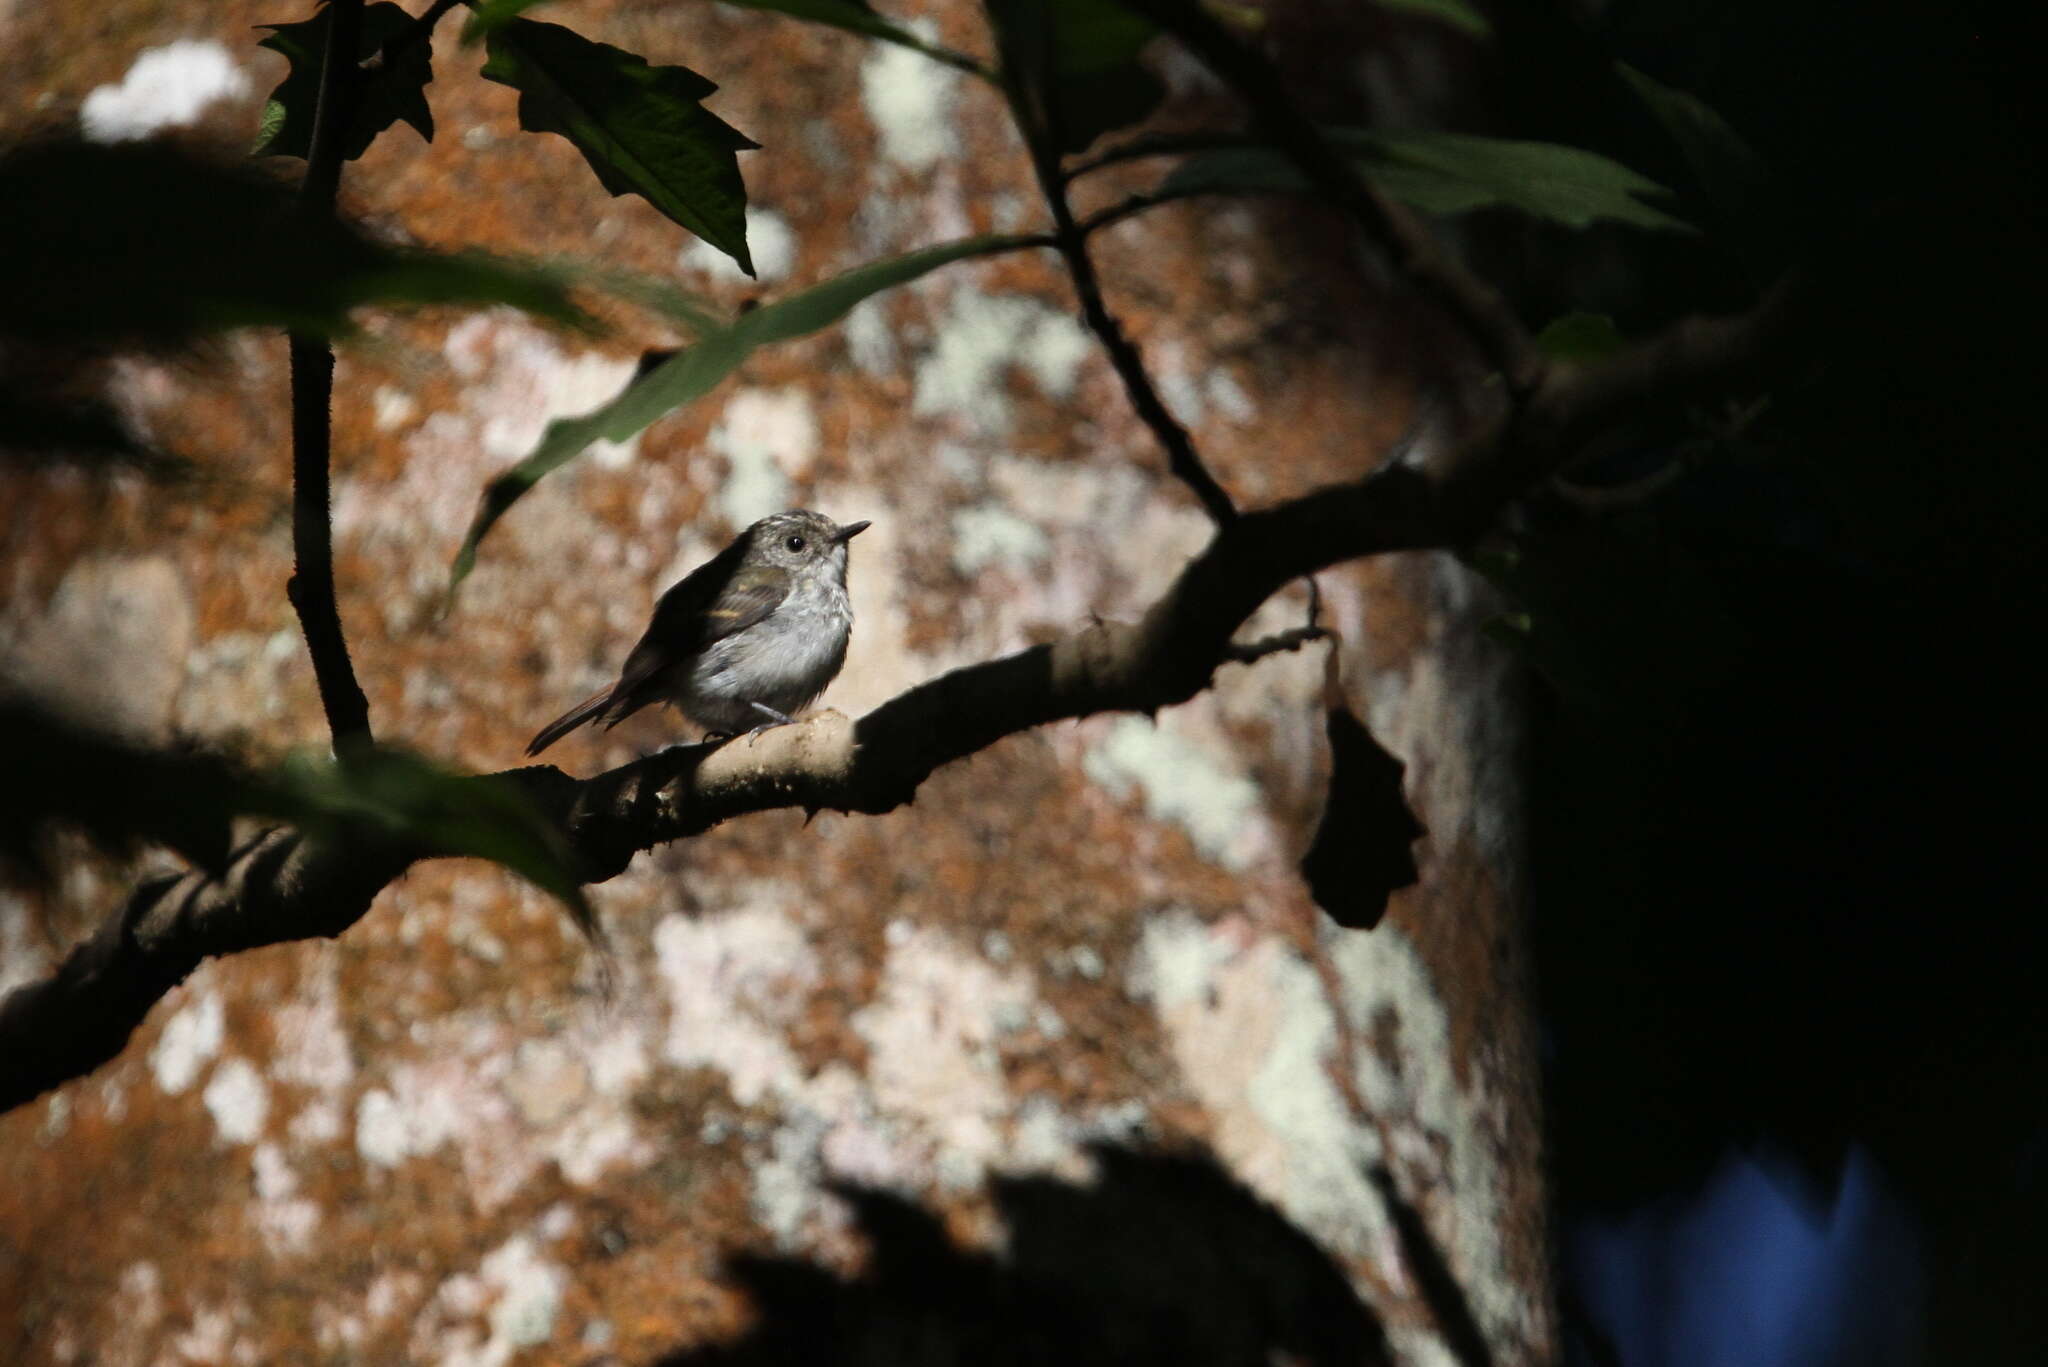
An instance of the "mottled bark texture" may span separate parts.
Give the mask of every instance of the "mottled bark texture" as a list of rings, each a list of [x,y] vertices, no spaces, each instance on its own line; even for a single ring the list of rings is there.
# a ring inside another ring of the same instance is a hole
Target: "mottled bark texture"
[[[1223,662],[1261,652],[1231,645],[1231,636],[1266,599],[1295,578],[1362,556],[1461,544],[1484,528],[1503,502],[1571,454],[1573,439],[1646,407],[1712,393],[1755,377],[1781,339],[1789,288],[1781,286],[1757,314],[1736,319],[1692,320],[1599,366],[1545,375],[1516,422],[1471,441],[1427,474],[1399,459],[1371,477],[1231,520],[1137,625],[1098,624],[1053,643],[951,673],[901,695],[854,723],[830,717],[721,744],[679,747],[577,784],[548,766],[522,772],[527,787],[562,827],[593,882],[617,875],[634,854],[745,814],[788,807],[883,814],[909,802],[932,771],[1032,727],[1107,711],[1154,711],[1195,697]],[[325,850],[282,834],[265,837],[218,885],[199,873],[145,885],[48,982],[19,988],[0,1003],[0,1107],[12,1107],[113,1057],[151,1005],[206,957],[264,944],[340,933],[411,860],[353,844]],[[1303,643],[1292,634],[1274,639],[1281,648]]]
[[[989,1179],[1017,1173],[1083,1176],[1088,1144],[1201,1145],[1228,1181],[1108,1166],[1103,1187],[1041,1177],[1036,1199],[1104,1212],[1221,1280],[1216,1298],[1301,1267],[1369,1309],[1344,1341],[1434,1360],[1554,1361],[1541,1142],[1523,959],[1514,676],[1481,631],[1492,607],[1441,549],[1465,547],[1591,431],[1624,415],[1741,387],[1779,342],[1786,298],[1742,319],[1698,319],[1587,371],[1531,363],[1513,318],[1432,239],[1320,162],[1324,193],[1345,211],[1225,202],[1118,215],[1158,168],[1094,171],[1075,187],[1069,233],[1087,238],[1096,338],[1075,323],[1075,283],[1051,252],[955,267],[862,308],[840,330],[762,351],[743,374],[625,447],[595,451],[539,488],[497,531],[449,619],[435,621],[446,565],[478,490],[537,440],[545,422],[589,410],[663,333],[572,343],[502,314],[391,326],[403,360],[340,355],[332,516],[337,596],[380,736],[486,770],[617,659],[655,592],[771,505],[874,519],[852,567],[857,628],[832,715],[722,746],[665,749],[651,717],[576,738],[556,768],[513,770],[603,884],[598,903],[619,944],[622,992],[596,1009],[564,990],[582,950],[538,897],[431,851],[270,831],[241,851],[228,878],[151,880],[126,896],[82,862],[48,922],[79,942],[67,957],[19,933],[22,904],[0,899],[0,1303],[18,1306],[28,1359],[635,1360],[733,1335],[747,1315],[719,1259],[736,1246],[811,1264],[848,1253],[832,1182],[889,1186],[942,1216],[955,1237],[1019,1212]],[[734,280],[630,200],[609,200],[560,140],[518,134],[509,93],[473,79],[450,24],[435,38],[437,141],[396,131],[349,167],[344,208],[373,211],[417,240],[677,271],[728,308],[965,232],[1041,221],[1042,189],[997,95],[917,54],[722,6],[580,5],[572,22],[658,62],[685,62],[721,83],[715,108],[768,145],[747,163],[760,282]],[[244,494],[207,503],[112,496],[112,514],[56,480],[26,486],[6,535],[23,604],[84,595],[143,564],[189,617],[150,732],[180,731],[257,752],[330,736],[279,591],[289,563],[282,490],[284,348],[236,339],[222,373],[137,365],[122,398],[170,449],[207,455]],[[1338,650],[1348,700],[1407,769],[1422,877],[1371,933],[1320,920],[1293,871],[1320,808],[1324,650]],[[94,25],[122,8],[21,4],[0,17],[5,109],[119,84],[135,49],[114,50]],[[1512,383],[1417,423],[1415,396],[1449,351],[1492,357]],[[192,6],[137,45],[212,32],[239,62],[250,23],[292,16]],[[198,134],[244,146],[274,69],[251,68]],[[1324,573],[1326,646],[1271,600],[1301,574]],[[934,5],[926,37],[965,52],[988,50],[974,6]],[[1163,443],[1211,518],[1157,467]],[[349,932],[332,945],[254,953],[256,946]],[[1397,282],[1357,269],[1360,233]],[[1190,123],[1242,115],[1188,95]]]

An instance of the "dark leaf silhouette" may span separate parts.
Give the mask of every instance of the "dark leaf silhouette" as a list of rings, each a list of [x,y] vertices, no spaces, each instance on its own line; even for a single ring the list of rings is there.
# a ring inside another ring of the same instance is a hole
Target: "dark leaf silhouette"
[[[273,770],[255,770],[231,758],[190,747],[148,745],[71,720],[26,697],[0,697],[0,753],[9,757],[9,781],[0,787],[0,856],[25,872],[39,873],[37,835],[55,824],[76,827],[110,850],[126,851],[142,844],[163,844],[210,873],[220,874],[227,862],[233,818],[246,815],[285,821],[318,836],[346,828],[426,850],[482,858],[510,869],[562,901],[581,930],[601,948],[604,941],[562,838],[515,785],[500,777],[460,775],[407,752],[377,748],[339,761],[295,755]]]
[[[249,774],[214,754],[148,747],[71,722],[22,697],[0,698],[0,752],[8,756],[8,781],[0,786],[0,854],[17,872],[42,876],[36,837],[52,822],[79,828],[104,849],[122,854],[145,842],[167,846],[202,868],[218,873],[227,860],[232,815],[252,808],[254,791]]]
[[[611,194],[639,194],[666,216],[732,257],[749,276],[755,273],[746,242],[746,193],[736,154],[759,146],[703,107],[702,101],[718,89],[713,82],[683,66],[653,66],[636,54],[586,39],[566,27],[515,18],[489,32],[484,77],[518,90],[521,128],[560,134],[576,147]]]
[[[1657,206],[1670,198],[1670,190],[1608,157],[1584,149],[1548,143],[1441,132],[1381,132],[1331,126],[1324,133],[1384,193],[1425,213],[1451,215],[1502,207],[1577,229],[1607,220],[1645,229],[1690,232],[1693,227]],[[1156,193],[1161,199],[1218,193],[1308,193],[1308,183],[1291,160],[1278,148],[1255,144],[1222,147],[1187,158],[1166,177]]]
[[[295,23],[262,26],[271,33],[257,45],[282,53],[290,62],[289,73],[266,101],[254,154],[309,158],[320,77],[332,7],[323,7],[313,18]],[[432,79],[430,42],[418,41],[407,44],[395,59],[366,74],[358,85],[357,102],[341,148],[344,159],[359,158],[383,130],[401,120],[410,124],[427,141],[433,140],[433,120],[424,89]],[[362,9],[358,60],[374,56],[385,43],[413,25],[413,17],[399,5],[381,0]]]
[[[1763,160],[1716,110],[1689,92],[1663,84],[1624,63],[1616,63],[1616,71],[1646,105],[1672,139],[1716,210],[1730,223],[1739,223],[1756,208],[1769,176]]]
[[[23,146],[0,162],[0,337],[38,346],[57,344],[172,346],[207,332],[242,326],[276,326],[326,334],[346,332],[351,308],[367,304],[504,303],[566,322],[581,318],[553,273],[472,254],[441,254],[386,246],[343,224],[311,222],[297,212],[293,186],[244,165],[227,165],[160,143],[102,145],[50,140]]]
[[[107,402],[83,391],[68,375],[19,377],[0,371],[0,466],[35,468],[56,465],[130,470],[156,479],[171,480],[190,473],[190,465],[139,442]]]
[[[1158,32],[1153,23],[1112,0],[1007,0],[990,8],[995,20],[1005,29],[1005,49],[1022,69],[1023,78],[1056,117],[1060,153],[1081,153],[1102,134],[1144,119],[1166,96],[1164,84],[1137,60],[1140,52]]]
[[[1407,804],[1403,789],[1404,764],[1385,749],[1352,711],[1335,678],[1337,652],[1330,653],[1331,676],[1326,685],[1326,731],[1331,751],[1332,769],[1324,813],[1313,842],[1301,862],[1301,871],[1314,899],[1337,924],[1351,929],[1371,929],[1379,923],[1391,892],[1414,883],[1419,875],[1410,844],[1425,832]]]
[[[1037,1177],[995,1182],[993,1199],[1009,1235],[1002,1255],[956,1246],[937,1217],[898,1195],[857,1188],[840,1189],[872,1254],[863,1272],[849,1279],[796,1259],[752,1256],[734,1260],[732,1272],[759,1312],[754,1330],[736,1342],[670,1355],[665,1367],[763,1367],[767,1364],[891,1363],[903,1367],[1104,1367],[1169,1362],[1179,1367],[1259,1367],[1276,1361],[1368,1367],[1391,1360],[1381,1327],[1357,1298],[1343,1271],[1311,1239],[1205,1157],[1147,1154],[1102,1147],[1093,1150],[1099,1175],[1090,1186]]]

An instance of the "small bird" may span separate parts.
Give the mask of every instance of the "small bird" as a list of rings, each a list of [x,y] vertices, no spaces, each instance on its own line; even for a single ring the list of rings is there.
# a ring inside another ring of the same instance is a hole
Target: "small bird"
[[[584,722],[603,719],[607,729],[650,703],[668,702],[713,734],[733,735],[787,723],[831,682],[844,664],[853,616],[846,585],[849,541],[872,524],[862,521],[841,525],[812,511],[792,510],[757,520],[717,555],[663,593],[650,624],[628,658],[617,682],[582,702],[542,729],[526,748],[532,757]]]

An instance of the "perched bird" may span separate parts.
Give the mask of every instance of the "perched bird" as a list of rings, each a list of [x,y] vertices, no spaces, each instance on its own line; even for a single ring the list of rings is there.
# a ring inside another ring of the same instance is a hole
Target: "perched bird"
[[[535,756],[573,728],[601,718],[608,728],[651,703],[668,702],[712,733],[731,735],[785,723],[822,692],[843,666],[853,617],[846,585],[849,540],[871,524],[866,521],[840,525],[815,512],[794,509],[756,521],[723,550],[666,591],[616,683],[575,706],[536,734],[525,753]]]

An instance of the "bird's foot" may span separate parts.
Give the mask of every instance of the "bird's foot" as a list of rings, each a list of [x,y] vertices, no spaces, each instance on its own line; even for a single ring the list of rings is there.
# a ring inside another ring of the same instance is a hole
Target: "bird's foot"
[[[748,703],[750,707],[767,718],[744,734],[755,735],[779,726],[795,724],[795,718],[757,701]]]

